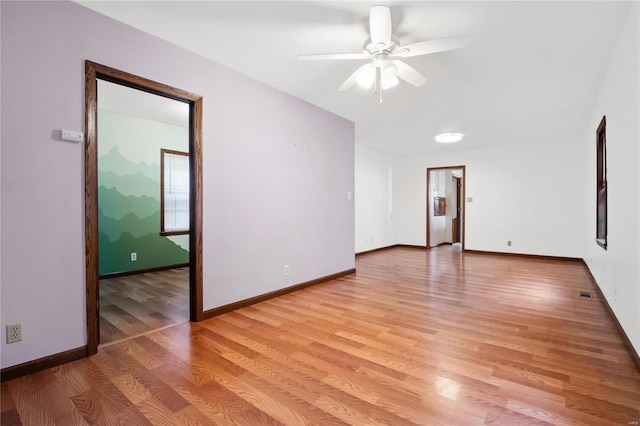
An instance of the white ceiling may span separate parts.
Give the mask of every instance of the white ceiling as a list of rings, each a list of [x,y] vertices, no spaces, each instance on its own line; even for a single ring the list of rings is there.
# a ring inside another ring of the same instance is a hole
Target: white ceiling
[[[369,2],[303,1],[273,2],[171,1],[79,1],[83,5],[202,55],[279,89],[354,121],[358,143],[393,154],[402,155],[510,143],[539,141],[551,136],[555,139],[583,134],[606,65],[629,8],[630,2],[558,1],[475,1],[467,2],[399,1],[383,2],[391,7],[394,32],[402,44],[460,34],[474,35],[475,44],[467,48],[404,60],[427,77],[428,83],[419,89],[404,83],[386,92],[384,102],[379,104],[375,95],[357,88],[338,93],[337,88],[363,61],[298,61],[296,55],[311,53],[359,53],[368,35]],[[454,147],[438,145],[432,136],[445,131],[460,131],[467,136]]]

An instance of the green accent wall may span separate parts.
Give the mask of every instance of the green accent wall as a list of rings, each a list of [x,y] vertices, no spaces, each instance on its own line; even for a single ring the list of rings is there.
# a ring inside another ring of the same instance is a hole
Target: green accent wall
[[[98,110],[98,135],[99,155],[98,159],[99,257],[99,275],[105,275],[189,263],[188,236],[176,236],[166,237],[160,235],[160,148],[188,151],[188,129],[104,110]],[[131,253],[136,253],[137,261],[131,261]]]

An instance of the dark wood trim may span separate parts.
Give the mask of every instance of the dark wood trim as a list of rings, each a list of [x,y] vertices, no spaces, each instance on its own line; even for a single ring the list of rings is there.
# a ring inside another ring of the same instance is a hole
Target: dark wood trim
[[[2,369],[0,373],[1,382],[4,382],[53,367],[69,362],[87,357],[87,347],[83,346],[63,352],[51,355],[38,359]]]
[[[356,253],[355,254],[356,257],[359,256],[372,253],[386,250],[391,249],[395,247],[397,247],[397,245],[389,245],[391,246],[386,246],[368,250]]]
[[[453,244],[453,242],[458,242],[456,241],[457,237],[457,231],[459,224],[458,225],[459,218],[455,217],[457,218],[452,218],[451,237],[452,242],[449,244]]]
[[[180,151],[168,149],[165,149],[161,148],[161,154],[164,153],[179,155],[185,156],[189,156],[189,152]]]
[[[537,259],[552,260],[575,261],[582,261],[582,258],[567,257],[544,255],[540,255],[519,253],[499,252],[476,250],[464,249],[464,253],[474,254],[491,255],[509,257],[523,257]],[[452,243],[445,242],[436,246],[430,247],[415,245],[397,244],[379,248],[363,252],[356,253],[356,256],[358,256],[385,250],[396,248],[406,248],[421,249],[421,250],[439,247],[446,245],[452,245]]]
[[[582,261],[581,258],[559,256],[543,255],[520,253],[498,252],[491,251],[473,250],[466,249],[465,253],[473,254],[492,255],[496,256],[513,257],[522,257],[535,259],[548,260],[578,261]]]
[[[455,198],[456,202],[456,217],[454,220],[452,217],[452,234],[451,238],[453,243],[462,242],[462,226],[461,215],[463,214],[464,206],[462,206],[463,199],[462,194],[462,183],[464,176],[462,178],[454,176],[453,177],[454,193],[453,197]],[[458,237],[460,234],[460,241],[458,241]]]
[[[202,257],[203,247],[203,162],[202,155],[203,133],[202,127],[203,107],[203,98],[199,96],[191,102],[189,131],[190,137],[190,168],[191,189],[190,200],[191,204],[190,215],[190,320],[195,322],[204,320],[203,309],[203,261]]]
[[[356,269],[352,268],[344,271],[329,275],[305,282],[246,299],[208,310],[204,312],[204,319],[208,319],[216,316],[242,308],[265,301],[270,299],[288,294],[302,289],[333,280],[338,278],[356,273]]]
[[[356,253],[355,255],[356,257],[367,254],[383,251],[395,248],[404,248],[421,249],[423,250],[427,248],[424,246],[417,245],[397,244],[393,244],[395,245],[386,246],[361,252]]]
[[[584,259],[581,259],[588,273],[591,280],[599,295],[603,305],[607,311],[617,330],[622,339],[626,349],[639,373],[640,371],[640,357],[638,353],[635,349],[624,329],[610,306],[599,285]]]
[[[180,151],[165,149],[161,149],[160,156],[160,216],[161,214],[160,222],[160,236],[185,235],[189,234],[189,229],[174,231],[165,231],[164,225],[165,221],[165,203],[164,190],[165,186],[164,181],[164,170],[165,154],[181,155],[184,156],[189,157],[189,153]]]
[[[189,263],[184,263],[180,264],[176,264],[138,270],[132,271],[127,271],[109,274],[99,276],[99,279],[107,279],[141,274],[161,271],[182,268],[191,266]]]
[[[189,235],[190,232],[187,230],[183,231],[161,231],[160,230],[159,235],[164,236],[186,235]],[[165,218],[161,217],[161,221],[165,220],[163,219]],[[163,216],[163,214],[160,215]]]
[[[405,248],[415,249],[424,250],[428,248],[426,246],[418,245],[401,244],[397,244],[394,246],[392,247]]]
[[[456,170],[463,169],[466,167],[463,165],[457,165],[453,166],[445,166],[433,167],[429,167],[428,170],[435,170],[433,171],[440,170]],[[463,176],[464,178],[464,173]]]
[[[465,165],[460,165],[458,166],[451,166],[429,167],[426,171],[426,246],[427,250],[431,248],[430,239],[430,211],[429,207],[431,202],[430,198],[430,172],[440,170],[462,170],[462,202],[465,203],[466,199],[466,190],[467,174]],[[466,204],[463,204],[461,211],[462,218],[461,222],[462,232],[461,245],[462,243],[462,251],[465,251],[466,231],[466,215],[467,211]]]
[[[85,65],[94,69],[97,76],[100,79],[114,83],[172,99],[183,102],[189,103],[202,98],[201,96],[193,93],[145,78],[87,60]]]
[[[99,296],[98,292],[99,274],[98,254],[99,246],[98,207],[97,169],[97,87],[96,68],[89,62],[85,62],[85,206],[85,243],[86,291],[87,333],[87,355],[92,355],[96,353],[99,342]]]
[[[467,194],[466,190],[467,176],[466,166],[463,166],[462,184],[461,205],[462,206],[461,211],[461,216],[462,216],[461,220],[462,234],[461,239],[462,251],[464,252],[466,248],[466,225],[467,207],[466,202]]]
[[[191,228],[190,233],[190,319],[197,322],[203,318],[202,305],[202,97],[198,95],[141,77],[86,60],[85,65],[85,218],[86,274],[87,332],[86,356],[97,353],[99,341],[99,310],[98,287],[99,280],[98,261],[98,212],[97,167],[97,79],[103,80],[151,93],[190,104],[189,133],[189,147],[191,172],[190,217]]]
[[[607,184],[606,133],[606,116],[603,116],[596,130],[596,171],[597,175],[596,184],[596,243],[605,250],[607,250],[608,218]],[[600,222],[604,222],[604,235],[601,235]],[[601,193],[604,197],[604,206],[601,210]]]
[[[430,235],[430,224],[431,220],[430,207],[430,200],[431,196],[430,185],[431,178],[430,175],[431,169],[427,167],[426,174],[426,188],[425,192],[426,202],[426,239],[425,243],[427,248],[431,248]]]

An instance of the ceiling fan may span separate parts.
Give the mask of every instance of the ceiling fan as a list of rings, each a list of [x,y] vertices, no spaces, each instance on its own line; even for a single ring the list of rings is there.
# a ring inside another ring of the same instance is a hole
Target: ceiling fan
[[[404,58],[435,53],[460,48],[470,44],[471,40],[470,36],[455,36],[423,41],[401,46],[392,32],[391,14],[389,6],[371,6],[369,20],[370,36],[365,43],[362,53],[339,53],[298,55],[298,59],[305,60],[370,60],[368,64],[363,65],[350,75],[337,90],[342,91],[349,89],[357,83],[364,87],[373,87],[374,93],[379,93],[379,103],[383,100],[382,94],[383,90],[397,85],[401,79],[414,86],[419,87],[428,82],[417,70],[397,58]]]

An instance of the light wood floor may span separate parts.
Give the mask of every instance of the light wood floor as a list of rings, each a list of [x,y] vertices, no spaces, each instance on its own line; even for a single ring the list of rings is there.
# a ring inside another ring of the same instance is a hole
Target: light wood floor
[[[357,257],[357,275],[351,275],[198,323],[184,323],[101,349],[97,355],[2,384],[2,424],[47,425],[117,424],[204,425],[215,424],[264,425],[276,424],[429,425],[628,425],[639,420],[640,377],[599,299],[578,298],[580,289],[595,292],[584,265],[578,262],[543,260],[444,251],[398,248]]]
[[[184,268],[174,269],[100,280],[99,284],[100,318],[100,344],[107,344],[174,324],[189,321],[189,268]]]

